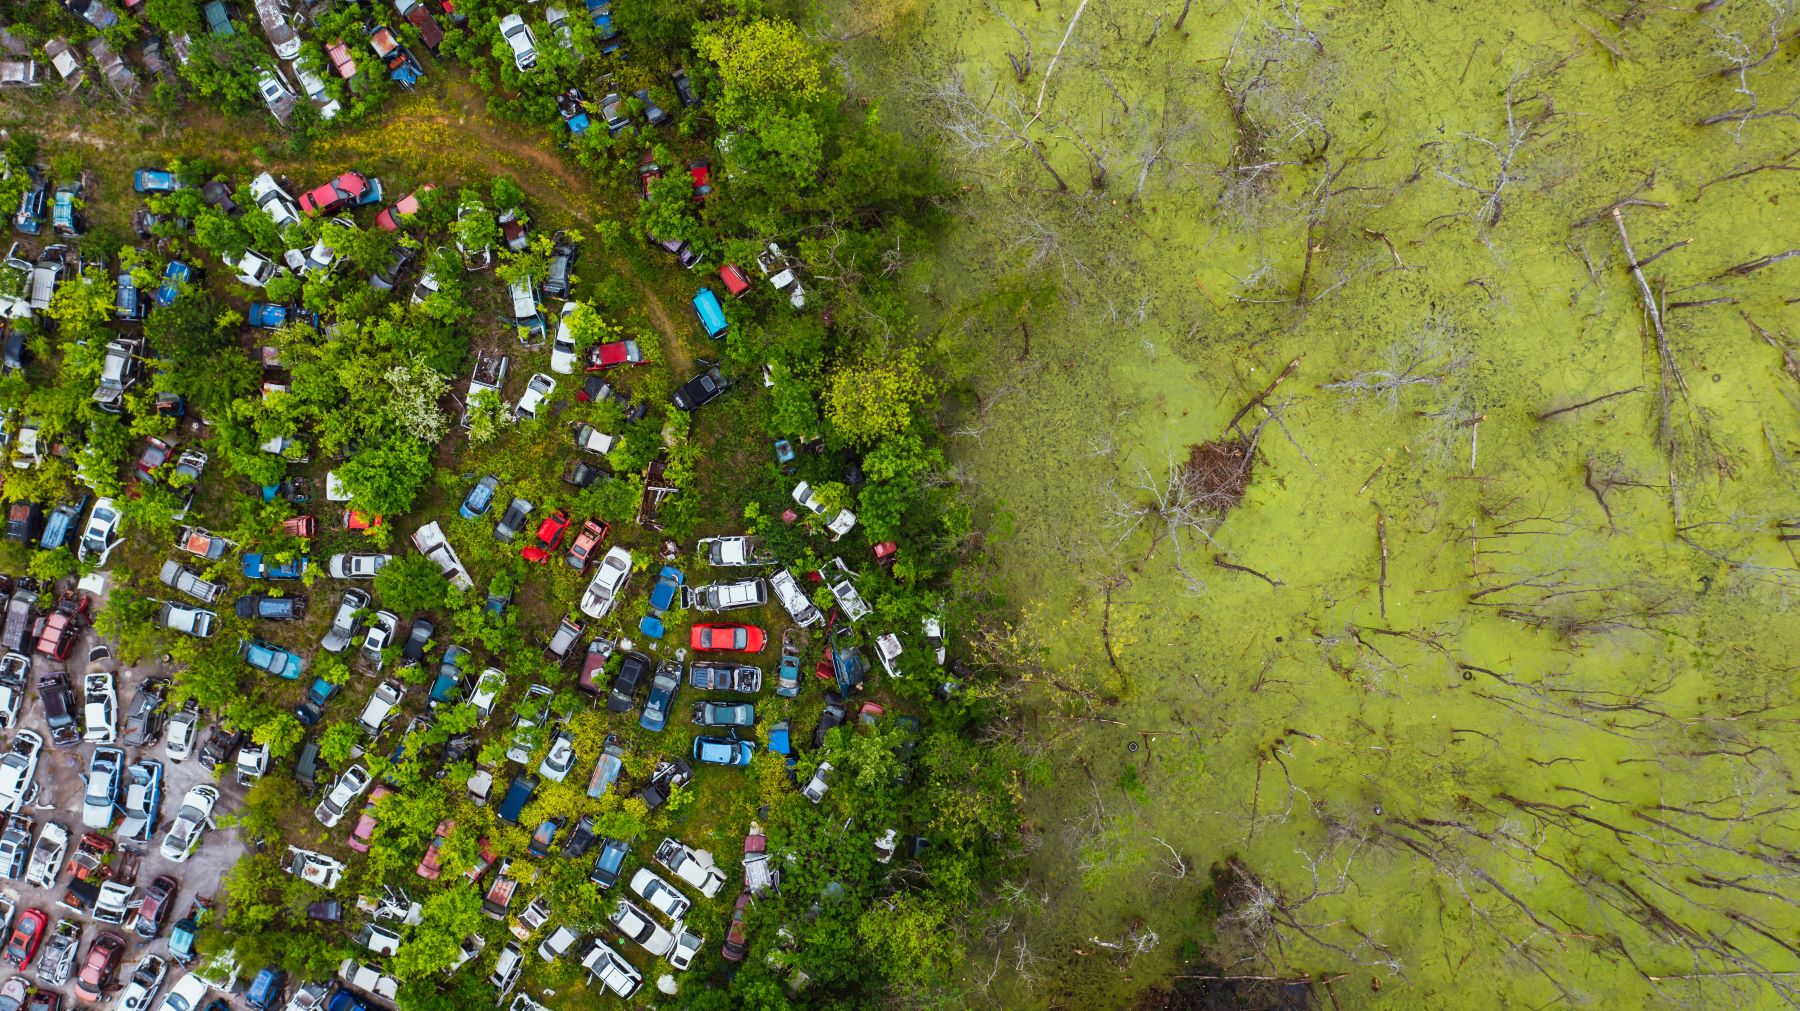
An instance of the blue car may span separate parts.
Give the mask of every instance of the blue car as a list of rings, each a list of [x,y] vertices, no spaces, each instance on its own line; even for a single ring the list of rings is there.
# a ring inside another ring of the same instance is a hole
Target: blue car
[[[602,43],[601,50],[604,55],[611,55],[619,51],[622,45],[619,32],[613,20],[610,0],[585,0],[596,30],[596,34]]]
[[[252,639],[240,642],[239,653],[251,666],[287,680],[296,680],[305,667],[305,660],[298,655],[262,639]]]
[[[459,513],[462,518],[472,520],[485,515],[491,507],[498,485],[498,479],[491,474],[481,478],[464,499],[459,509]]]
[[[119,829],[120,838],[148,841],[153,836],[159,817],[163,785],[163,767],[158,761],[142,760],[128,767],[124,791],[124,817]]]
[[[728,325],[717,295],[709,288],[702,288],[693,300],[693,306],[708,338],[719,339],[727,334]]]
[[[122,272],[116,277],[114,313],[118,319],[131,321],[142,320],[147,314],[147,306],[130,273]]]
[[[26,166],[27,186],[21,197],[19,207],[14,219],[16,229],[23,234],[36,235],[42,231],[42,219],[48,197],[49,184],[34,166]]]
[[[459,661],[471,652],[466,648],[453,645],[447,649],[429,693],[427,703],[433,707],[451,704],[459,701],[464,692],[466,679]]]
[[[338,690],[339,686],[322,678],[315,678],[303,701],[295,710],[295,717],[306,726],[316,725],[322,717],[322,708]]]
[[[606,838],[602,843],[588,880],[603,889],[608,889],[616,883],[625,857],[628,852],[628,844],[623,840],[615,838]]]
[[[661,732],[665,727],[673,701],[680,684],[678,666],[671,672],[671,665],[665,664],[653,678],[640,722],[641,729],[653,732]]]
[[[294,580],[301,578],[308,565],[308,559],[302,557],[288,561],[271,564],[265,562],[265,556],[260,553],[251,553],[244,556],[242,562],[242,571],[244,576],[251,579]]]
[[[248,311],[248,322],[250,326],[269,329],[277,329],[287,322],[289,313],[287,307],[266,302],[251,302]]]
[[[672,566],[665,565],[661,568],[657,582],[653,588],[650,598],[650,613],[640,620],[640,632],[650,638],[661,639],[665,631],[662,614],[673,607],[684,582],[684,575]]]
[[[181,261],[171,260],[165,270],[162,284],[155,293],[154,298],[158,306],[166,307],[172,304],[180,294],[180,286],[193,280],[195,273],[193,268]]]
[[[53,227],[59,234],[69,236],[79,235],[85,228],[84,220],[79,213],[75,202],[79,192],[79,186],[62,186],[55,191],[52,214]]]
[[[692,750],[692,758],[703,763],[727,766],[747,766],[751,762],[755,749],[753,743],[732,737],[699,736],[695,738]]]
[[[134,172],[133,181],[133,191],[142,194],[156,194],[173,192],[181,187],[175,175],[169,171],[157,169],[139,169]]]

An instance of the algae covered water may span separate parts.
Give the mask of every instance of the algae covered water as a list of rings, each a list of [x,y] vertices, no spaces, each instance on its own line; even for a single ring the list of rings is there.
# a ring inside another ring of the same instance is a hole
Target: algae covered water
[[[979,502],[993,566],[985,584],[1021,616],[1014,627],[968,631],[982,658],[1012,674],[1023,711],[1011,730],[1033,757],[1032,829],[1017,881],[970,930],[969,984],[1005,1006],[1159,1006],[1212,999],[1417,1008],[1783,1006],[1800,1000],[1796,707],[1800,417],[1800,191],[1800,24],[1787,3],[1389,4],[952,3],[838,6],[828,26],[855,89],[940,152],[962,186],[952,232],[935,261],[909,264],[924,321],[963,380],[943,422],[956,433],[954,472]],[[1239,454],[1238,487],[1194,462],[1205,444]]]

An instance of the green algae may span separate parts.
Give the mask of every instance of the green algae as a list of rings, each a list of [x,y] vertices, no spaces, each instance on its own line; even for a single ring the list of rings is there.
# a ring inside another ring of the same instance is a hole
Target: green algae
[[[1800,258],[1734,275],[1729,268],[1794,247],[1791,172],[1753,170],[1800,147],[1792,117],[1699,126],[1729,108],[1777,109],[1800,89],[1778,5],[1730,4],[1716,10],[1432,3],[1193,8],[1178,34],[1180,4],[951,2],[835,10],[851,76],[970,185],[937,262],[913,266],[923,306],[971,306],[1001,288],[1049,286],[1022,314],[967,316],[947,343],[968,383],[947,418],[961,476],[988,522],[994,581],[1063,670],[1112,702],[1029,690],[1025,740],[1051,771],[1034,793],[1028,868],[974,937],[970,984],[1005,1006],[1120,1006],[1198,964],[1232,975],[1333,976],[1330,1000],[1343,1007],[1778,1006],[1795,1001],[1793,816],[1796,558],[1777,523],[1800,518],[1792,469],[1800,446],[1800,385],[1784,369],[1780,334],[1799,332]],[[1174,468],[1297,358],[1293,372],[1239,426],[1257,432],[1257,466],[1245,502],[1221,518],[1183,507]],[[1639,258],[1691,239],[1645,268],[1667,324],[1666,365],[1607,207],[1629,196],[1621,214]],[[1228,93],[1256,75],[1269,68],[1244,105],[1257,130],[1235,123]],[[1020,137],[1036,143],[1070,187],[1061,193]],[[1044,68],[1083,5],[1049,86]]]

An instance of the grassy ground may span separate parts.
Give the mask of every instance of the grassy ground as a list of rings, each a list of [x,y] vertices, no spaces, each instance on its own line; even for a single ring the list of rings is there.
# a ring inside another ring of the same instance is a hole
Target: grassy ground
[[[1792,122],[1698,123],[1748,101],[1734,86],[1787,100],[1796,82],[1786,46],[1740,81],[1730,73],[1730,47],[1767,29],[1762,10],[1620,12],[1620,5],[1479,9],[1466,5],[1084,4],[837,4],[825,34],[846,44],[855,87],[941,152],[967,185],[957,228],[920,286],[920,310],[969,334],[968,381],[949,416],[962,475],[990,530],[995,585],[1018,605],[1068,691],[1035,690],[1019,732],[1057,770],[1034,791],[1034,860],[971,981],[1006,1006],[1125,1006],[1178,971],[1291,979],[1348,974],[1312,998],[1345,1007],[1780,1005],[1792,954],[1733,917],[1785,917],[1755,897],[1693,886],[1695,876],[1752,874],[1765,836],[1730,798],[1774,808],[1796,765],[1795,739],[1783,724],[1728,715],[1794,704],[1792,678],[1763,660],[1792,652],[1795,555],[1774,533],[1793,491],[1794,427],[1792,261],[1735,275],[1729,268],[1793,245],[1775,222],[1789,193],[1781,161],[1793,142]],[[1244,405],[1240,432],[1259,431],[1247,498],[1224,516],[1178,492],[1190,445],[1220,438]],[[1608,204],[1636,194],[1623,216],[1639,259],[1690,239],[1644,270],[1666,306],[1667,356],[1645,316]],[[998,289],[1050,289],[1013,315],[966,312]],[[1726,967],[1696,936],[1742,944],[1746,976],[1708,975]],[[1658,914],[1695,932],[1685,941],[1641,925]],[[1540,416],[1618,390],[1629,392],[1568,413]],[[1298,360],[1266,402],[1253,398]]]

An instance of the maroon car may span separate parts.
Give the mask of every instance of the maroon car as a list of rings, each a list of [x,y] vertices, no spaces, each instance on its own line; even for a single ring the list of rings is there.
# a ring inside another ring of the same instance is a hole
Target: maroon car
[[[100,933],[91,944],[75,981],[75,992],[81,999],[98,1002],[102,998],[114,980],[125,945],[124,937],[110,931]]]
[[[48,916],[44,911],[36,909],[26,909],[19,917],[4,948],[4,958],[21,969],[34,957],[48,927]]]
[[[133,497],[138,496],[137,483],[144,480],[154,481],[153,471],[169,461],[173,453],[173,448],[166,442],[156,437],[152,436],[136,462],[128,490]]]
[[[371,183],[365,175],[355,170],[349,170],[332,180],[301,195],[298,202],[303,212],[310,214],[333,213],[353,204],[365,201],[371,193]]]
[[[161,931],[163,923],[178,891],[178,882],[170,875],[159,875],[151,881],[138,912],[134,929],[138,937],[147,940],[154,938]]]
[[[725,960],[736,962],[741,961],[746,957],[748,945],[746,915],[752,897],[749,891],[745,890],[738,897],[721,954]]]

